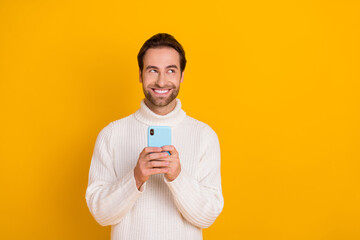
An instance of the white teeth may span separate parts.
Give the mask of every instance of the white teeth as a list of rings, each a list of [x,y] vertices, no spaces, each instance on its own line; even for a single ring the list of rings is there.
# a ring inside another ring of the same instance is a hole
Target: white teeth
[[[155,90],[156,93],[165,93],[169,91],[170,90]]]

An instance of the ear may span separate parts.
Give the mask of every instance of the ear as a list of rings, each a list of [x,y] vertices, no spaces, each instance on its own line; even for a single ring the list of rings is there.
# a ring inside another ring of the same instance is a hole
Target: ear
[[[139,82],[142,83],[142,73],[140,69],[139,70]]]
[[[181,83],[182,83],[184,79],[184,70],[181,74],[180,84]]]

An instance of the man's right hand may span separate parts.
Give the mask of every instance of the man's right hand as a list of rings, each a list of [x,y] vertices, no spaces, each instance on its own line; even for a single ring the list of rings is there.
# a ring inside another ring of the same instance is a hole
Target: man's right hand
[[[149,178],[152,175],[163,173],[167,173],[169,164],[168,158],[169,156],[167,152],[160,152],[163,150],[159,147],[145,147],[141,153],[140,153],[138,161],[136,166],[134,169],[134,175],[136,183],[138,190]]]

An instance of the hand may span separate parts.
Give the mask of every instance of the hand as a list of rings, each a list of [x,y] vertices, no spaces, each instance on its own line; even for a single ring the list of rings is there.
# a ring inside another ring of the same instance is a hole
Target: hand
[[[168,181],[172,181],[175,180],[180,173],[181,171],[181,166],[180,162],[179,155],[176,149],[173,145],[169,145],[167,146],[163,146],[161,149],[161,151],[166,151],[170,152],[171,155],[169,156],[167,152],[167,158],[165,158],[169,163],[169,165],[167,167],[168,171],[165,174],[165,176]]]
[[[155,174],[166,173],[169,171],[168,166],[170,165],[169,158],[170,157],[167,152],[163,152],[162,148],[158,147],[145,147],[141,153],[140,153],[138,161],[136,166],[134,169],[134,174],[136,185],[138,189],[148,180],[150,176]],[[164,150],[167,151],[169,150]]]

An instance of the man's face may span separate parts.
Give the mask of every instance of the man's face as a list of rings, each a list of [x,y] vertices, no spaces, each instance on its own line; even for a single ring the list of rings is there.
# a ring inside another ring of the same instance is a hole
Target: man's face
[[[144,56],[143,61],[143,70],[140,74],[140,82],[142,83],[145,96],[148,101],[155,106],[160,107],[166,106],[173,101],[177,97],[180,88],[180,84],[183,80],[184,74],[181,73],[180,64],[180,56],[178,52],[174,49],[169,47],[163,47],[159,48],[151,48],[147,50]]]

